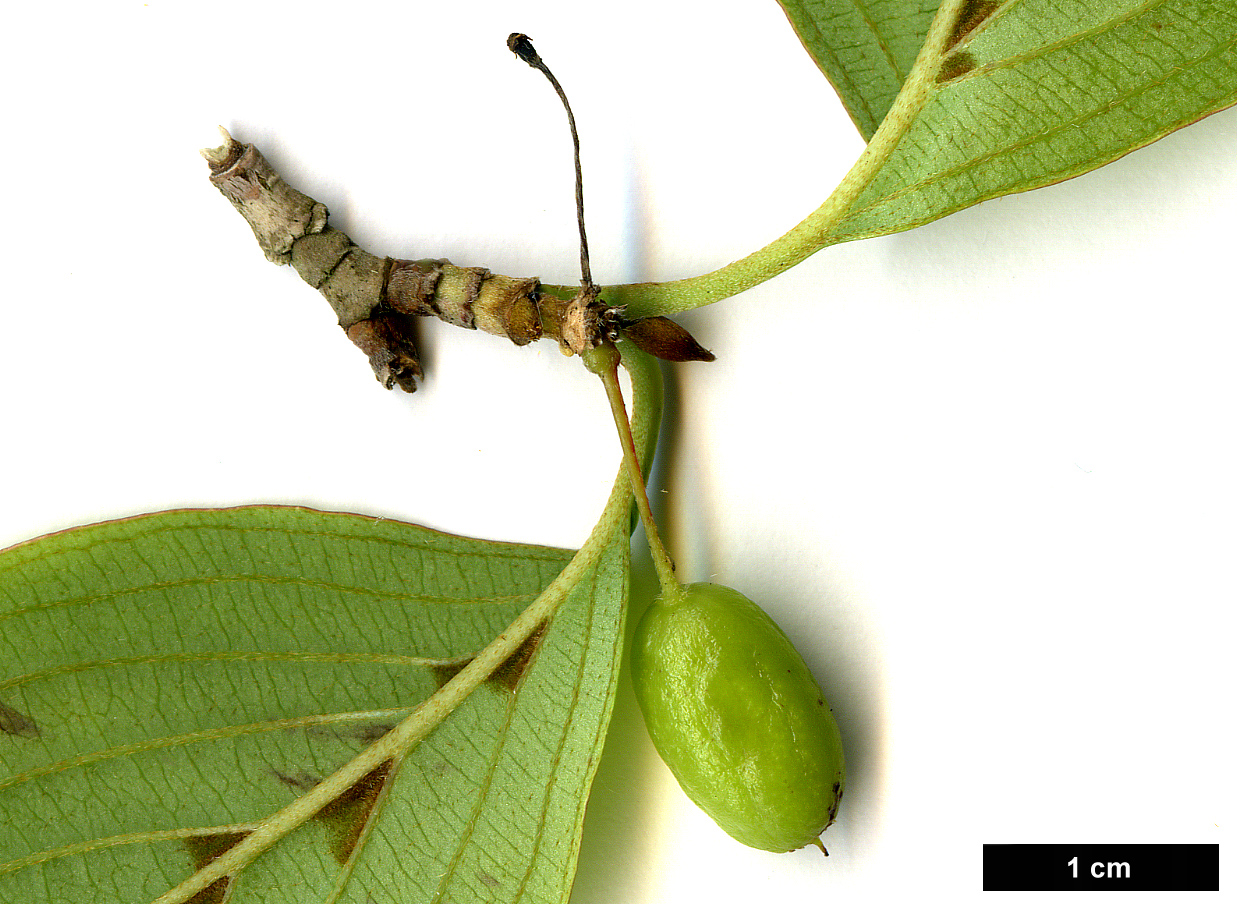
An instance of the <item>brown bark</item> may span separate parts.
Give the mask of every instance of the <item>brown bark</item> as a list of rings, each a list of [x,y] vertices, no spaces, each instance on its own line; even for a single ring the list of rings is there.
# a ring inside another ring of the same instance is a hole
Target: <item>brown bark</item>
[[[414,317],[433,315],[454,325],[502,336],[521,346],[546,336],[558,340],[565,352],[579,354],[607,339],[606,307],[592,297],[568,300],[541,293],[539,279],[501,276],[479,267],[458,267],[446,260],[406,260],[376,257],[358,246],[345,234],[327,225],[327,208],[288,185],[252,145],[238,143],[228,133],[222,147],[202,151],[211,168],[210,179],[250,225],[266,257],[276,264],[291,264],[304,281],[322,292],[349,338],[368,356],[376,376],[388,389],[396,385],[411,393],[421,375],[413,332]]]
[[[662,318],[649,318],[664,324],[624,321],[621,309],[609,307],[598,299],[598,289],[590,283],[569,300],[543,291],[539,279],[501,276],[479,267],[458,267],[443,259],[408,260],[378,257],[358,247],[347,235],[327,225],[328,208],[289,186],[252,145],[239,143],[224,131],[225,143],[218,148],[201,151],[210,166],[212,182],[249,223],[266,257],[276,264],[291,264],[298,274],[325,297],[349,338],[367,355],[378,380],[389,389],[396,385],[411,393],[422,375],[414,335],[415,318],[432,315],[454,325],[502,336],[521,346],[544,337],[556,340],[565,354],[579,354],[625,336],[647,351],[670,360],[712,360],[712,355],[700,347],[682,328]]]

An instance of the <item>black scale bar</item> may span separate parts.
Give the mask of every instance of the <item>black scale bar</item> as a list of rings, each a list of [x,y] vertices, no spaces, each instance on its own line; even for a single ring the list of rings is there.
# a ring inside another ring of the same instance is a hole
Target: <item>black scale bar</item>
[[[984,844],[984,891],[1058,891],[1081,890],[1158,891],[1219,891],[1219,846],[1214,844],[1153,844],[1107,845],[1026,844],[1018,845]]]

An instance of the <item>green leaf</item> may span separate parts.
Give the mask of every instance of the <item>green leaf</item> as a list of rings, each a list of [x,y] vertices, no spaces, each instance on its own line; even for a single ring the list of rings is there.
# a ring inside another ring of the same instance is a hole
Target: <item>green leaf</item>
[[[719,300],[766,281],[828,245],[911,229],[988,199],[1044,186],[1086,173],[1237,102],[1237,4],[1229,0],[967,0],[944,0],[914,67],[900,94],[855,165],[828,200],[796,227],[761,250],[712,273],[677,282],[611,287],[604,296],[612,304],[626,304],[631,317],[673,314]]]
[[[911,229],[989,198],[1040,187],[1085,173],[1237,101],[1237,4],[1226,0],[1013,0],[1004,4],[967,0],[953,25],[941,31],[919,74],[922,83],[910,92],[880,149],[880,165],[827,234],[829,243]]]
[[[0,552],[0,895],[3,902],[261,902],[564,901],[572,886],[585,804],[608,724],[621,653],[629,563],[629,487],[622,471],[597,526],[579,552],[461,538],[396,521],[275,507],[167,512],[65,531]],[[642,448],[648,443],[656,369],[639,353],[627,353],[635,390],[633,430]]]
[[[893,103],[915,61],[941,0],[778,0],[807,52],[832,84],[865,141],[870,139]]]
[[[294,509],[257,507],[234,510],[171,512],[73,530],[15,548],[0,558],[5,653],[0,698],[9,716],[0,743],[0,810],[9,817],[0,825],[0,901],[145,900],[163,893],[208,856],[331,774],[390,729],[514,620],[572,558],[569,551],[470,540],[396,522]],[[574,588],[541,637],[527,646],[394,769],[389,763],[240,876],[235,900],[275,901],[280,884],[300,889],[289,900],[321,900],[350,871],[348,899],[405,900],[412,889],[443,898],[559,900],[570,879],[585,795],[610,708],[627,570],[627,536],[616,531],[596,569]]]

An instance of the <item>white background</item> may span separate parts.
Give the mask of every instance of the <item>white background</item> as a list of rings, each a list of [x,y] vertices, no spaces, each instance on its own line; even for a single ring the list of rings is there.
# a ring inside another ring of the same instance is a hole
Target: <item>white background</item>
[[[825,835],[831,853],[766,854],[736,845],[685,800],[649,745],[625,678],[586,824],[575,902],[885,901],[924,892],[979,899],[983,842],[1225,842],[1233,805],[1232,733],[1237,292],[1233,287],[1237,115],[1223,112],[1095,173],[1059,186],[982,205],[913,232],[831,248],[760,288],[681,318],[719,361],[674,369],[661,483],[664,526],[685,579],[727,582],[766,606],[798,644],[832,700],[848,749],[850,782],[840,822]],[[216,123],[258,146],[291,183],[330,206],[333,222],[378,255],[436,257],[566,284],[578,280],[569,147],[561,108],[544,81],[505,50],[508,31],[528,32],[570,93],[582,133],[593,272],[601,283],[692,277],[771,241],[818,205],[860,152],[862,143],[773,0],[425,4],[205,2],[23,4],[5,14],[5,283],[0,345],[0,546],[73,525],[172,507],[276,502],[372,513],[490,538],[577,546],[600,508],[619,458],[599,385],[547,341],[525,349],[432,322],[422,332],[428,378],[415,396],[383,392],[316,292],[264,260],[246,225],[210,184],[196,148],[217,144]]]

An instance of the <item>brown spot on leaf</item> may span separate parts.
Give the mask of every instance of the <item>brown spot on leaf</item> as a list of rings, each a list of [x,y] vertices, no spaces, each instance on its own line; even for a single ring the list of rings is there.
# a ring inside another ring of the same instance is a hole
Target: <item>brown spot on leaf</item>
[[[395,727],[395,723],[384,722],[365,725],[360,725],[350,728],[340,729],[337,734],[341,737],[350,737],[368,743],[372,743],[385,735]]]
[[[517,689],[547,629],[546,623],[542,623],[530,635],[493,673],[488,680],[501,686],[512,693]]]
[[[243,832],[222,832],[208,835],[194,836],[184,839],[184,845],[193,860],[195,872],[206,866],[246,838],[249,833]],[[217,880],[188,899],[187,904],[224,904],[233,877],[226,876]]]
[[[496,888],[501,884],[499,880],[490,874],[483,872],[478,872],[477,875],[478,879],[485,885],[490,888]]]
[[[488,677],[487,682],[501,687],[507,691],[515,691],[545,632],[547,626],[543,623]],[[468,657],[431,664],[430,668],[439,690],[444,686],[470,663],[474,657]]]
[[[320,782],[320,778],[303,771],[290,774],[272,768],[271,773],[283,784],[297,791],[305,792],[313,788]]]
[[[324,821],[328,827],[331,851],[336,860],[342,865],[348,861],[360,839],[374,807],[389,779],[393,768],[393,760],[386,760],[361,778],[348,789],[321,809],[314,818]]]
[[[467,665],[472,661],[471,657],[433,664],[429,667],[434,677],[439,690],[444,686]]]
[[[963,51],[951,54],[944,60],[936,78],[937,83],[946,82],[965,74],[975,68],[975,60],[969,52]]]
[[[29,739],[41,737],[41,730],[35,721],[25,714],[0,702],[0,733],[8,734]]]
[[[309,726],[303,730],[306,735],[317,738],[332,738],[338,740],[352,740],[370,743],[380,738],[396,726],[394,722],[375,722],[367,724],[362,723],[350,725],[332,726]]]
[[[217,880],[188,899],[187,904],[224,904],[232,881],[232,877],[224,877]]]
[[[946,50],[951,49],[973,32],[978,26],[1002,5],[998,0],[966,0],[960,12],[952,32],[946,44]]]

